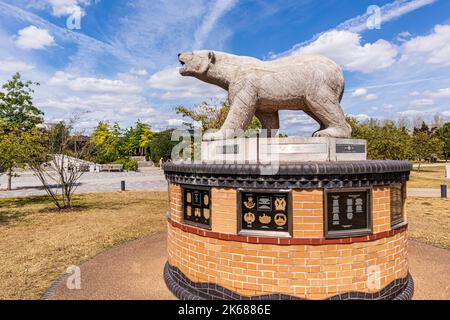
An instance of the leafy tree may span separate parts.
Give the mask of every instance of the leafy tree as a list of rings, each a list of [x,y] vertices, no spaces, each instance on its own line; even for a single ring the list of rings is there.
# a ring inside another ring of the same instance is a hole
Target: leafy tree
[[[191,122],[193,121],[201,123],[202,133],[210,129],[220,129],[224,123],[229,112],[230,108],[225,102],[220,107],[208,105],[205,101],[199,105],[192,109],[189,109],[183,106],[176,107],[176,113],[191,119],[192,120],[182,123],[190,129],[194,129],[194,123]],[[253,117],[252,121],[248,129],[256,129],[262,127],[260,121],[255,117]]]
[[[24,140],[28,138],[26,136],[28,132],[10,128],[6,130],[5,128],[0,128],[0,171],[6,172],[7,176],[8,176],[7,189],[9,192],[12,188],[12,178],[14,175],[13,170],[16,168],[24,168],[26,161]]]
[[[110,163],[120,159],[123,153],[122,142],[122,131],[117,123],[112,126],[106,122],[100,122],[97,127],[94,131],[89,142],[93,145],[96,161],[96,162],[103,163]]]
[[[416,159],[419,163],[418,169],[420,172],[420,165],[423,160],[431,159],[431,157],[435,155],[438,156],[443,148],[443,142],[438,135],[434,133],[423,122],[421,128],[415,128],[413,132],[412,139],[412,148],[415,161]]]
[[[439,138],[441,139],[442,143],[442,154],[444,157],[446,161],[447,161],[450,156],[450,122],[444,124],[441,128],[439,128],[436,132]]]
[[[16,73],[9,81],[2,86],[3,91],[0,91],[0,118],[6,127],[5,131],[15,129],[29,131],[33,129],[38,124],[42,123],[43,119],[42,117],[43,113],[38,108],[34,106],[32,99],[32,95],[34,92],[32,85],[38,85],[40,84],[30,81],[22,81],[20,73]]]
[[[151,130],[151,126],[143,123],[138,120],[135,125],[135,127],[132,127],[126,130],[124,137],[124,149],[127,155],[130,156],[135,152],[135,150],[139,149],[141,155],[146,155],[148,152],[148,148],[155,134]]]
[[[160,160],[166,161],[171,159],[172,150],[179,142],[170,140],[172,139],[172,134],[174,130],[168,130],[156,133],[152,141],[149,146],[150,148],[150,157],[152,161],[156,164],[158,164]]]
[[[28,160],[24,155],[23,149],[24,141],[29,138],[26,134],[34,130],[37,124],[43,123],[42,113],[38,108],[33,105],[33,100],[32,95],[34,91],[32,87],[40,84],[29,81],[22,81],[20,74],[16,73],[13,77],[2,86],[0,92],[0,162],[1,171],[5,171],[8,176],[8,184],[7,189],[11,191],[11,187],[14,168],[23,168]]]
[[[372,119],[363,123],[358,122],[355,118],[348,118],[347,120],[350,124],[352,128],[352,137],[358,139],[363,139],[367,140],[367,150],[369,159],[390,159],[395,160],[412,159],[412,141],[408,130],[402,126],[396,126],[394,122],[388,121],[381,123],[377,119]]]

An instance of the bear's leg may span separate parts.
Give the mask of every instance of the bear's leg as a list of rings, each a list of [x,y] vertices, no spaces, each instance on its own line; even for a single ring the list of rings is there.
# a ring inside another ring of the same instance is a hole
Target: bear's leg
[[[243,134],[247,128],[255,114],[257,101],[257,93],[254,86],[249,81],[248,84],[243,85],[241,90],[234,96],[228,115],[221,129],[214,133],[206,133],[203,138],[204,141],[213,140],[232,139]]]
[[[268,138],[272,137],[272,130],[278,130],[280,126],[279,119],[279,114],[278,110],[273,112],[256,112],[255,116],[260,120],[262,127],[262,129],[267,129],[267,136]]]
[[[303,110],[306,114],[316,121],[320,126],[320,128],[313,133],[313,135],[317,132],[325,129],[326,128],[324,124],[320,121],[320,119],[315,116],[314,113],[311,112],[307,110]]]
[[[318,92],[315,97],[308,97],[307,104],[309,108],[309,112],[314,114],[314,116],[318,119],[320,124],[325,128],[318,131],[313,134],[314,137],[326,137],[347,138],[351,137],[351,126],[346,122],[344,114],[338,101],[338,97],[333,98],[332,93],[324,93]]]

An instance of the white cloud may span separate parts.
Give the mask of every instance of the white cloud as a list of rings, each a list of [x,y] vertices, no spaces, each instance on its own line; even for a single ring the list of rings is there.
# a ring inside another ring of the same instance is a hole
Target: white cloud
[[[351,97],[361,97],[366,95],[367,93],[367,89],[365,88],[358,88],[353,91],[351,95],[353,96]]]
[[[355,118],[359,121],[365,121],[370,119],[371,117],[369,115],[365,114],[360,114],[354,115],[350,114],[349,117]]]
[[[351,96],[356,98],[360,98],[366,101],[371,101],[379,99],[377,95],[372,93],[368,93],[368,90],[365,88],[357,88],[359,89],[355,89],[351,94]]]
[[[425,94],[430,97],[435,98],[450,98],[450,88],[444,88],[434,91],[427,91]]]
[[[323,34],[315,41],[305,47],[300,48],[297,52],[304,53],[308,53],[321,54],[334,60],[344,68],[349,71],[359,71],[364,73],[368,73],[389,67],[394,63],[398,52],[396,47],[387,41],[381,39],[373,43],[361,44],[361,35],[347,31],[338,31],[334,30]]]
[[[419,96],[420,94],[420,92],[416,91],[414,91],[410,93],[411,98],[412,97]]]
[[[396,0],[381,7],[380,8],[381,20],[381,24],[383,24],[396,19],[404,15],[414,11],[428,5],[435,3],[438,0],[412,0],[408,1],[402,0]],[[345,30],[359,33],[368,29],[368,21],[372,16],[374,12],[368,12],[364,14],[354,18],[350,19],[339,25],[336,29],[339,30]]]
[[[398,115],[404,117],[411,117],[422,116],[426,114],[426,112],[425,111],[413,110],[407,110],[405,111],[397,112]]]
[[[169,67],[158,72],[150,76],[148,83],[149,87],[163,92],[156,94],[159,98],[167,100],[186,99],[195,99],[200,98],[204,100],[209,98],[226,99],[226,91],[216,86],[205,83],[197,79],[190,77],[184,77],[180,75],[177,67]]]
[[[184,120],[178,119],[170,119],[166,120],[166,121],[169,126],[176,127],[182,126],[184,122],[182,121]]]
[[[18,35],[14,43],[20,48],[25,49],[43,49],[48,46],[53,45],[55,41],[53,37],[47,29],[41,29],[33,25],[30,26],[23,29],[19,30]]]
[[[419,63],[423,61],[429,64],[450,66],[450,25],[436,25],[432,34],[425,36],[419,36],[408,41],[403,46],[404,53],[401,60],[405,61],[417,62]]]
[[[317,122],[307,115],[303,113],[297,112],[285,112],[285,114],[283,114],[283,122],[282,120],[283,125],[307,125],[314,124]]]
[[[197,30],[195,36],[194,44],[193,49],[201,49],[203,46],[206,39],[209,35],[213,29],[219,19],[227,12],[232,9],[237,2],[237,0],[217,0],[212,6],[212,8],[208,14],[204,17],[201,26]]]
[[[373,94],[369,94],[364,97],[364,100],[369,101],[377,100],[378,99],[378,95],[371,93]]]
[[[368,29],[368,20],[373,16],[373,12],[367,13],[367,12],[343,22],[333,29],[320,33],[316,35],[309,40],[295,45],[289,50],[280,54],[271,55],[272,58],[289,55],[296,52],[301,48],[306,46],[317,40],[322,35],[331,31],[347,31],[353,33],[360,33]],[[404,15],[436,2],[438,0],[412,0],[408,1],[404,0],[396,0],[381,7],[380,10],[382,20],[381,23],[383,24],[396,19]]]
[[[140,87],[132,83],[127,83],[121,80],[102,79],[98,78],[84,77],[76,77],[72,75],[62,71],[57,71],[52,78],[48,82],[49,85],[66,87],[74,91],[81,92],[108,93],[113,94],[136,93],[142,89]]]
[[[10,74],[17,72],[25,72],[34,69],[34,66],[32,66],[22,61],[20,61],[12,59],[9,59],[5,60],[0,60],[0,72]]]
[[[417,99],[419,100],[415,100],[411,101],[410,105],[413,106],[417,107],[426,106],[434,105],[434,100],[432,99]]]
[[[410,32],[405,31],[400,33],[396,36],[396,40],[399,42],[405,42],[411,39],[412,35]]]
[[[45,0],[52,8],[52,14],[58,17],[70,15],[74,14],[80,16],[84,15],[83,6],[87,6],[87,5],[91,4],[92,0]]]
[[[143,69],[134,69],[134,68],[130,70],[130,74],[137,76],[144,76],[148,75],[148,74],[147,70]]]

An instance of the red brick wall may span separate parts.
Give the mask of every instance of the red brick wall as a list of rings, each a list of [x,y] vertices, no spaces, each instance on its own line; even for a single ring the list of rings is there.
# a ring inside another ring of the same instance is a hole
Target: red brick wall
[[[403,229],[396,233],[373,241],[357,242],[345,244],[330,244],[308,245],[304,244],[286,245],[279,245],[227,240],[195,234],[182,230],[169,222],[168,227],[168,259],[170,264],[177,267],[193,281],[216,283],[243,295],[256,295],[272,293],[283,293],[310,299],[320,299],[351,291],[377,292],[395,279],[406,277],[408,271],[406,242],[406,235]],[[293,238],[323,239],[323,207],[322,190],[293,190]],[[236,190],[212,188],[212,233],[237,235]],[[389,186],[373,188],[373,234],[387,234],[390,229],[389,196]],[[180,186],[171,185],[171,220],[182,223]]]

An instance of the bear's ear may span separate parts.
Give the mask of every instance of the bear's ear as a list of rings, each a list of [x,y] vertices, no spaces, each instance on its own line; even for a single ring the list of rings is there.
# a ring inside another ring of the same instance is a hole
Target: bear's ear
[[[212,51],[211,50],[208,54],[208,56],[210,63],[214,64],[216,61],[215,53]]]

